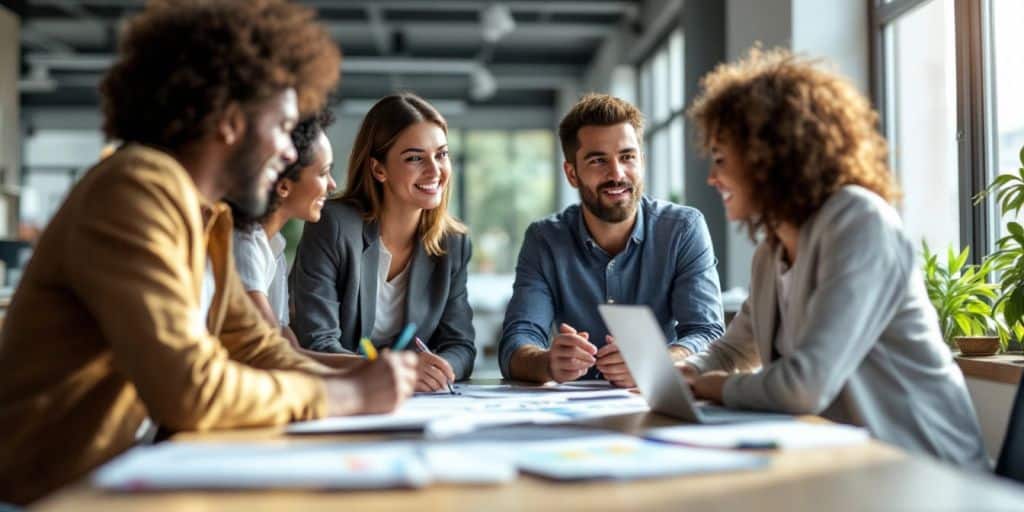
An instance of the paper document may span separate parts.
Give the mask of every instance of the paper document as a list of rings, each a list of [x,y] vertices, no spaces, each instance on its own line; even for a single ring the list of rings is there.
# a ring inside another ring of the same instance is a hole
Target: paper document
[[[501,451],[482,446],[467,450],[465,446],[453,445],[449,446],[437,445],[427,445],[420,450],[423,461],[429,472],[434,483],[493,484],[508,482],[518,477],[518,472],[512,461]]]
[[[543,424],[637,412],[648,411],[647,403],[639,396],[624,390],[605,390],[568,393],[523,394],[514,392],[503,392],[500,398],[479,397],[467,392],[460,395],[420,395],[409,399],[396,411],[390,414],[337,417],[290,424],[285,430],[290,434],[317,434],[363,432],[422,431],[430,438],[441,438],[486,426],[532,423]]]
[[[487,446],[468,451],[463,447],[414,443],[318,443],[298,444],[276,443],[168,443],[135,448],[100,468],[93,478],[95,486],[108,490],[129,491],[184,489],[256,489],[279,488],[328,489],[362,489],[423,486],[432,483],[496,484],[511,481],[518,475],[515,465],[504,453],[489,454]]]
[[[648,431],[647,435],[652,438],[695,446],[723,448],[801,449],[839,446],[863,443],[870,439],[867,430],[858,427],[836,424],[815,424],[796,421],[783,421],[781,422],[762,422],[709,426],[689,425],[657,428]]]
[[[668,446],[639,438],[620,434],[609,434],[605,436],[591,437],[582,439],[524,443],[515,447],[515,462],[521,471],[560,480],[601,479],[635,479],[690,474],[745,470],[762,468],[768,466],[769,458],[746,453],[673,446]]]
[[[430,482],[430,473],[414,447],[410,445],[391,445],[379,443],[370,445],[313,443],[307,444],[270,443],[165,443],[161,445],[136,447],[103,466],[94,474],[93,481],[96,486],[107,490],[136,491],[170,489],[251,489],[274,488],[348,489],[403,487],[420,487]]]
[[[521,398],[525,397],[542,398],[549,400],[565,400],[591,398],[625,397],[635,394],[625,389],[615,387],[604,381],[584,381],[558,384],[550,383],[543,385],[508,384],[456,384],[452,386],[458,395],[453,395],[447,391],[417,392],[414,397],[446,397],[455,398],[459,396],[479,398]]]

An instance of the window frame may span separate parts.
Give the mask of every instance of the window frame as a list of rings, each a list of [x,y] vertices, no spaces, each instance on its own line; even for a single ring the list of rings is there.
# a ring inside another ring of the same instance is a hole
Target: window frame
[[[650,51],[634,67],[636,74],[636,82],[639,86],[639,105],[648,123],[645,129],[643,139],[645,162],[645,181],[648,185],[645,194],[683,204],[686,196],[685,177],[686,170],[685,158],[679,161],[680,169],[674,169],[671,161],[673,143],[682,146],[685,142],[686,133],[685,118],[686,104],[685,95],[680,96],[681,104],[676,106],[672,105],[672,72],[676,67],[680,73],[685,73],[685,36],[682,25],[675,25],[653,44]],[[665,116],[659,119],[655,117],[659,112],[656,103],[656,62],[661,58],[665,58],[665,72],[663,88],[666,93],[663,99]],[[673,39],[678,37],[680,62],[675,66],[671,63]],[[661,154],[655,153],[655,137],[664,133],[666,144]],[[681,136],[678,141],[672,139],[672,124],[677,120],[682,123]],[[666,168],[666,176],[655,176],[655,172],[662,167]],[[655,185],[664,182],[669,190],[659,190]],[[685,75],[678,78],[678,84],[685,84]],[[673,190],[673,186],[679,184],[680,190]],[[679,176],[673,176],[673,172],[678,172]]]
[[[991,86],[992,82],[990,13],[988,0],[952,0],[954,5],[954,20],[957,139],[957,168],[959,180],[959,191],[960,246],[970,245],[972,263],[979,264],[982,258],[994,250],[998,218],[991,200],[975,205],[973,198],[985,189],[998,171],[994,167],[989,139],[992,129]],[[882,133],[891,134],[893,127],[889,111],[891,100],[887,86],[890,79],[887,69],[887,27],[916,9],[930,2],[944,0],[874,0],[871,5],[872,46],[871,50],[872,92],[880,116]]]

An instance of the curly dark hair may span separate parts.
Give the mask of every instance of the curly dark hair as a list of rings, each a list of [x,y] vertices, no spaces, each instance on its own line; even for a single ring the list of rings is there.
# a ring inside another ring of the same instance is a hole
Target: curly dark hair
[[[286,179],[296,182],[300,179],[301,171],[311,164],[314,156],[313,145],[321,133],[336,120],[331,110],[325,109],[300,121],[291,133],[291,139],[296,151],[296,160],[285,168],[279,175],[270,191],[266,210],[261,216],[255,217],[250,215],[230,201],[226,200],[232,210],[232,217],[235,226],[245,229],[253,229],[255,225],[263,222],[275,211],[280,207],[281,198],[276,192],[277,184]]]
[[[109,138],[152,145],[172,151],[209,134],[218,118],[232,102],[236,102],[244,108],[289,88],[295,88],[301,114],[307,115],[322,108],[329,93],[337,83],[340,71],[340,52],[323,26],[314,21],[315,13],[309,8],[281,0],[151,0],[140,14],[131,19],[120,39],[119,59],[107,73],[100,85],[101,101],[104,117],[103,130]]]
[[[867,99],[843,78],[818,68],[816,62],[798,57],[783,49],[765,51],[756,46],[745,58],[735,63],[720,65],[701,80],[702,90],[687,113],[695,123],[701,144],[707,149],[715,139],[732,145],[744,160],[751,190],[757,191],[750,199],[759,216],[745,221],[751,238],[763,227],[770,243],[777,243],[776,228],[781,222],[799,226],[820,209],[826,200],[842,186],[853,184],[867,188],[891,203],[899,199],[900,194],[889,167],[886,141],[878,130],[878,116]]]

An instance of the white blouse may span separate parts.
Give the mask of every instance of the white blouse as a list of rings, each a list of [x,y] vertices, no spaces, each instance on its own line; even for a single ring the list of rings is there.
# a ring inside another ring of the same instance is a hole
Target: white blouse
[[[411,263],[407,263],[404,269],[389,282],[387,278],[393,256],[381,242],[377,281],[377,290],[374,322],[371,334],[371,340],[378,346],[386,346],[393,342],[400,332],[404,325],[405,309]]]

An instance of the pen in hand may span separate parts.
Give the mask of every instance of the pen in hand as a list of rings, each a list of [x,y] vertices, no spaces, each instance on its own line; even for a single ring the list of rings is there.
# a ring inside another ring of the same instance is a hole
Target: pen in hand
[[[419,337],[415,337],[414,342],[417,348],[420,352],[427,353],[432,353],[429,348]],[[453,387],[451,382],[446,379],[445,382],[448,389],[449,393],[453,395],[457,395]]]
[[[370,339],[365,337],[360,340],[360,347],[362,351],[368,360],[372,361],[376,360],[378,355],[375,347]]]

